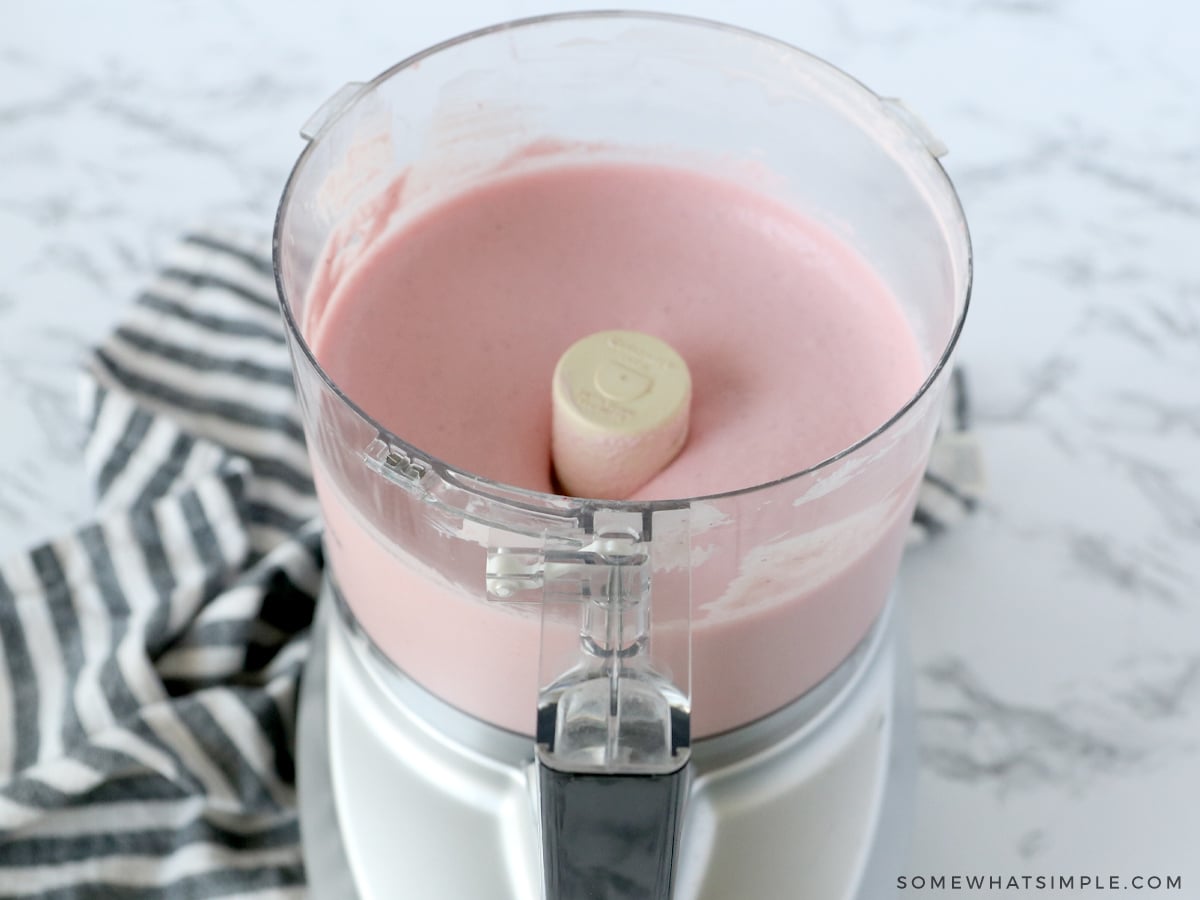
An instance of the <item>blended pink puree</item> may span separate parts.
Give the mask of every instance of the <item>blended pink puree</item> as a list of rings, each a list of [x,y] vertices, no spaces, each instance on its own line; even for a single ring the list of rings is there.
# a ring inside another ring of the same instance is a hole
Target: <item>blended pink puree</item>
[[[318,278],[305,335],[322,366],[349,397],[389,430],[456,467],[520,487],[552,492],[550,450],[551,378],[557,359],[570,344],[595,330],[634,329],[664,338],[687,360],[694,382],[690,437],[677,459],[634,495],[636,499],[681,498],[734,490],[793,474],[849,446],[890,418],[914,394],[926,372],[915,339],[893,295],[857,253],[813,220],[747,187],[694,171],[634,163],[567,162],[495,178],[417,213],[380,236],[338,278]],[[698,737],[736,727],[782,706],[819,681],[862,637],[882,607],[901,549],[917,473],[907,462],[885,495],[848,494],[842,509],[836,490],[797,513],[790,494],[768,510],[733,502],[710,506],[711,539],[693,538],[693,728]],[[455,565],[478,566],[478,583],[463,590],[409,557],[413,546],[385,546],[319,460],[318,485],[330,532],[329,549],[337,581],[357,617],[377,644],[409,675],[460,709],[514,730],[532,733],[537,680],[538,617],[483,601],[483,547],[455,549]],[[749,514],[763,517],[757,533],[728,520]],[[409,534],[416,543],[458,538]],[[746,545],[746,533],[761,534],[761,545]]]

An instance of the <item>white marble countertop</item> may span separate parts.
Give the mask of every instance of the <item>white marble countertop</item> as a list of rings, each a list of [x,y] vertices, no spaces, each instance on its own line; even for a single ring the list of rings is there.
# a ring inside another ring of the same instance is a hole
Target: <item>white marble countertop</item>
[[[960,190],[973,231],[977,264],[974,301],[961,356],[969,369],[992,488],[986,507],[964,526],[910,555],[903,568],[917,662],[922,763],[912,873],[1184,875],[1183,897],[1200,897],[1200,332],[1200,7],[1183,2],[1100,0],[827,0],[821,2],[661,0],[630,5],[722,18],[780,36],[838,64],[882,93],[904,97],[952,149],[946,164]],[[297,127],[342,82],[368,77],[428,43],[501,19],[583,4],[529,0],[350,3],[226,2],[41,4],[17,1],[0,33],[0,552],[10,553],[87,515],[75,407],[75,371],[86,346],[101,336],[180,231],[205,219],[267,231],[288,167],[300,149]]]

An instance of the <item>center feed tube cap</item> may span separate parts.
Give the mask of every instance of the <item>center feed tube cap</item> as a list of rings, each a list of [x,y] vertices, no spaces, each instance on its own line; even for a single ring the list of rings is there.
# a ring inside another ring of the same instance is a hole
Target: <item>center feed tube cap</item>
[[[634,510],[585,505],[585,540],[574,547],[544,548],[539,561],[523,555],[532,570],[524,574],[541,581],[541,638],[536,753],[546,896],[555,900],[670,900],[673,894],[680,835],[690,776],[690,665],[691,661],[690,514],[687,504]],[[502,567],[488,566],[513,576],[511,555]]]
[[[595,332],[573,343],[559,359],[552,378],[552,454],[556,479],[564,492],[581,498],[626,499],[660,472],[678,455],[688,436],[692,388],[690,372],[684,358],[666,342],[649,334],[626,329]]]

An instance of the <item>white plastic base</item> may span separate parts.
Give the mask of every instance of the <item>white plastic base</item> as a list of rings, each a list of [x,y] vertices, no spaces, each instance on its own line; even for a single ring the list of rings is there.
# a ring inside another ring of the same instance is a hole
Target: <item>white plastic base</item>
[[[542,900],[540,850],[528,740],[483,726],[466,740],[432,727],[384,686],[384,667],[365,661],[330,603],[324,603],[314,656],[305,674],[299,740],[301,819],[308,872],[314,896],[327,900],[442,897],[457,900]],[[895,624],[881,623],[851,674],[817,713],[767,746],[739,753],[740,731],[694,745],[695,776],[689,797],[675,900],[723,900],[743,896],[762,900],[877,900],[890,894],[902,860],[911,807],[914,756],[910,707],[898,702]],[[494,744],[481,747],[479,735],[494,735]],[[906,669],[898,684],[908,686]]]

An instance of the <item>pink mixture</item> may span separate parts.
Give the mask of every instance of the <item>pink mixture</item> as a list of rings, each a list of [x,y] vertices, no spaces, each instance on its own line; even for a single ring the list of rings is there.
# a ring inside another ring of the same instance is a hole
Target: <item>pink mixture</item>
[[[521,487],[551,492],[550,386],[556,360],[571,343],[595,330],[632,328],[664,339],[686,359],[694,379],[690,438],[676,460],[635,494],[637,499],[682,498],[733,490],[789,475],[846,448],[890,418],[918,388],[926,371],[915,340],[895,298],[867,264],[829,231],[781,203],[734,183],[692,171],[629,163],[563,163],[503,176],[426,210],[378,239],[326,295],[309,299],[320,314],[305,334],[321,364],[347,395],[392,432],[456,467]],[[822,563],[819,575],[790,575],[792,562],[809,559],[830,535],[795,535],[793,520],[783,516],[761,550],[724,547],[718,528],[692,579],[697,591],[693,655],[694,728],[698,737],[734,727],[778,708],[813,685],[862,637],[882,606],[901,548],[917,473],[904,469],[884,504],[855,512],[860,556]],[[339,586],[369,634],[411,676],[459,708],[515,730],[531,733],[538,646],[537,618],[485,604],[382,545],[318,463],[318,483],[330,532],[329,548]],[[466,651],[480,669],[464,677],[460,665]],[[838,518],[826,508],[814,523]]]

